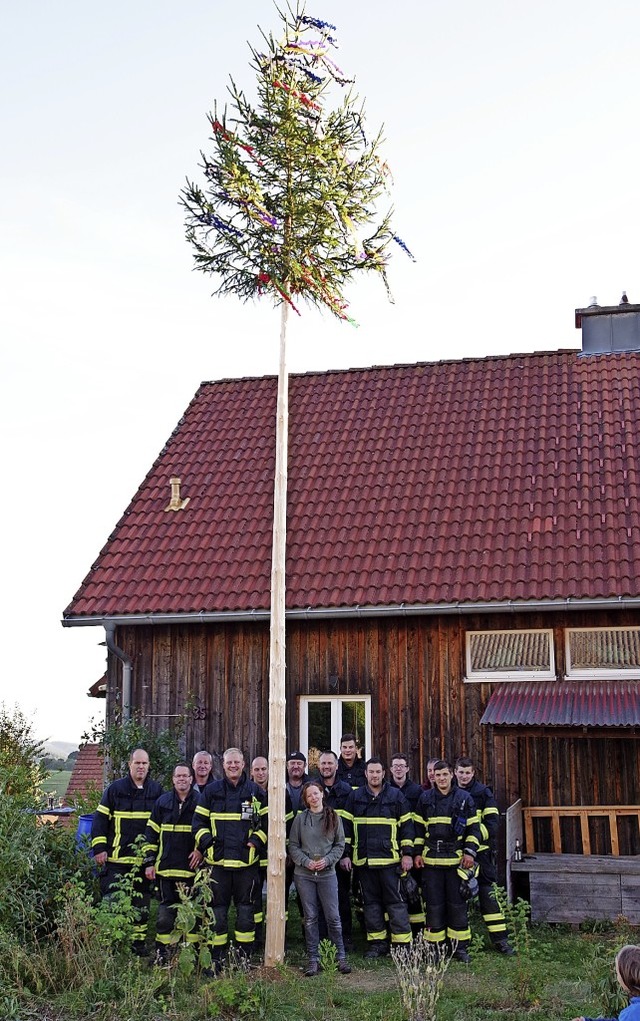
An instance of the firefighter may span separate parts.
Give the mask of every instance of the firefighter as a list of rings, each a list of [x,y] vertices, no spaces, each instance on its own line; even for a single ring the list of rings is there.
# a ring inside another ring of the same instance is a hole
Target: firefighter
[[[263,897],[267,876],[267,858],[265,849],[262,854],[260,861],[260,881],[256,890],[256,895],[254,907],[255,937],[255,948],[263,946],[264,910],[264,901]],[[250,774],[250,779],[262,789],[264,793],[268,795],[268,786],[269,766],[267,758],[263,756],[257,756],[252,759]]]
[[[386,913],[392,941],[393,945],[408,945],[411,941],[411,928],[407,907],[401,892],[401,872],[410,870],[413,863],[414,828],[410,808],[402,793],[384,781],[385,771],[381,758],[373,757],[367,761],[365,769],[365,785],[352,791],[345,805],[344,818],[348,867],[354,866],[360,883],[364,905],[364,915],[368,944],[364,957],[372,960],[388,954]]]
[[[212,866],[212,882],[215,925],[212,953],[214,971],[220,971],[229,941],[228,914],[232,901],[236,910],[235,940],[242,955],[248,957],[253,949],[255,938],[254,908],[257,886],[260,882],[259,862],[267,843],[267,799],[265,794],[246,774],[243,753],[237,748],[229,748],[223,754],[223,777],[209,784],[202,795],[194,813],[193,824],[196,847],[205,857],[206,862]]]
[[[195,849],[192,825],[195,808],[198,803],[198,794],[192,786],[193,775],[190,767],[185,763],[179,763],[174,768],[172,778],[173,790],[164,794],[156,801],[145,831],[144,860],[146,878],[151,882],[158,880],[160,900],[156,924],[156,945],[155,961],[160,964],[168,962],[177,909],[180,899],[178,884],[182,884],[187,888],[191,888],[196,869],[203,859],[201,852]],[[190,942],[195,942],[198,936],[191,932],[187,937]]]
[[[214,779],[213,766],[213,757],[207,750],[202,750],[195,753],[192,760],[192,766],[194,777],[193,789],[197,793],[202,793],[207,785]]]
[[[91,842],[95,863],[101,869],[100,886],[101,895],[108,898],[124,876],[132,873],[135,878],[134,902],[137,912],[133,935],[132,950],[138,956],[144,955],[151,893],[151,885],[144,874],[141,850],[135,846],[136,839],[143,834],[156,800],[162,793],[161,784],[149,777],[150,760],[146,749],[136,748],[130,756],[127,776],[112,782],[104,791],[92,823]]]
[[[358,753],[356,738],[354,733],[346,733],[341,736],[340,743],[340,753],[337,770],[337,779],[347,783],[354,789],[362,786],[366,783],[365,774],[365,765]]]
[[[455,947],[453,957],[466,964],[470,963],[468,948],[471,936],[468,923],[467,905],[460,891],[461,878],[466,874],[460,870],[473,869],[480,844],[480,836],[478,814],[471,796],[454,785],[451,765],[443,759],[434,764],[434,788],[421,794],[415,811],[416,845],[415,867],[423,869],[422,880],[423,896],[426,907],[427,940],[432,944],[444,945],[446,940]]]
[[[492,790],[475,778],[475,770],[472,760],[467,757],[458,757],[455,766],[455,775],[459,789],[467,793],[472,797],[478,811],[481,838],[481,842],[476,859],[479,866],[478,880],[480,909],[489,934],[492,945],[497,952],[510,956],[516,953],[508,940],[506,920],[496,900],[492,887],[497,881],[497,869],[496,865],[499,813]]]
[[[408,758],[404,753],[397,752],[392,755],[390,771],[391,775],[390,785],[400,790],[405,797],[413,814],[423,790],[421,785],[411,780],[408,775],[409,771]],[[420,890],[420,873],[414,867],[412,874],[417,888],[415,894],[408,901],[408,907],[412,933],[414,937],[425,927],[425,913]]]

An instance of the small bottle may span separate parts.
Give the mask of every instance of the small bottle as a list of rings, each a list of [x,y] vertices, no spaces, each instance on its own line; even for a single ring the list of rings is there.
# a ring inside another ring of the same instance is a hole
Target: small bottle
[[[512,858],[513,862],[522,862],[523,858],[520,840],[516,837],[514,850]]]

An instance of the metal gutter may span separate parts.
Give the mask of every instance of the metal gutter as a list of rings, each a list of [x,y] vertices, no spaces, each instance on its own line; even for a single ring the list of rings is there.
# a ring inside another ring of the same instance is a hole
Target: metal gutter
[[[335,618],[408,617],[417,616],[458,615],[558,611],[609,609],[640,609],[640,597],[573,598],[523,601],[512,600],[475,603],[463,603],[372,605],[349,607],[330,607],[290,609],[286,611],[286,620],[307,620]],[[249,611],[204,611],[196,613],[161,613],[83,616],[70,616],[62,619],[62,626],[69,627],[102,625],[106,628],[113,626],[263,622],[270,620],[270,611],[261,609]]]
[[[122,662],[122,716],[123,722],[127,722],[131,717],[132,666],[132,660],[115,642],[115,635],[116,621],[109,621],[104,623],[107,648]]]

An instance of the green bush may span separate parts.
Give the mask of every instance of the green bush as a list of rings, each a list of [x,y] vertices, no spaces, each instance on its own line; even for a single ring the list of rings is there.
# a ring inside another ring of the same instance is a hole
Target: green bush
[[[134,713],[129,721],[123,722],[119,720],[105,728],[104,724],[94,725],[90,733],[83,735],[83,741],[99,743],[101,747],[101,754],[107,762],[107,782],[127,774],[130,755],[137,748],[144,748],[148,753],[151,765],[150,774],[167,790],[171,789],[173,771],[176,764],[182,757],[179,750],[179,739],[183,734],[185,723],[184,716],[178,719],[173,730],[153,731],[143,722],[139,714]]]
[[[35,807],[40,804],[43,796],[42,789],[47,770],[41,764],[43,745],[33,737],[31,724],[17,706],[11,713],[3,702],[0,706],[0,792],[11,797],[23,808]]]

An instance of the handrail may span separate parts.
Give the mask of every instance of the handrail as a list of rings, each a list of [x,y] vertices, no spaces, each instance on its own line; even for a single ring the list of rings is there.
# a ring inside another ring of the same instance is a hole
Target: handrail
[[[625,815],[635,817],[640,829],[640,807],[631,805],[617,806],[584,806],[564,807],[552,806],[523,808],[525,841],[526,851],[531,854],[536,853],[533,820],[537,818],[547,818],[551,820],[551,830],[553,853],[558,854],[563,853],[560,820],[564,818],[578,818],[580,823],[582,854],[591,855],[591,843],[589,825],[589,818],[608,818],[612,856],[620,856],[617,819]]]

